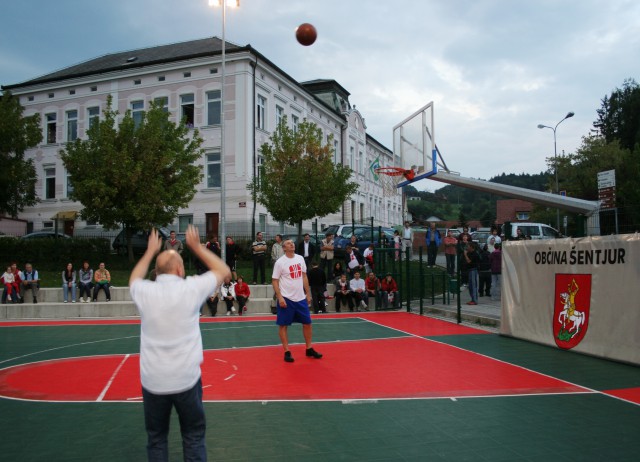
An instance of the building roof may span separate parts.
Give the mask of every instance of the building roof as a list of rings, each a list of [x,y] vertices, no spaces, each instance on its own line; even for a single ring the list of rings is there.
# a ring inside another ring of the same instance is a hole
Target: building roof
[[[163,63],[190,59],[221,54],[222,50],[222,40],[216,36],[207,38],[145,48],[108,54],[79,63],[39,77],[17,84],[6,85],[1,88],[8,90],[15,88],[79,77]],[[242,47],[227,41],[225,51],[231,52],[247,49],[251,46]]]

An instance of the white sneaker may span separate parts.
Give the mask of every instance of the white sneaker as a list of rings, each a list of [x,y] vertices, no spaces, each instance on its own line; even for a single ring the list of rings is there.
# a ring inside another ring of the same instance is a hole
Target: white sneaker
[[[234,314],[236,311],[235,307],[232,307],[231,310]]]
[[[231,315],[231,312],[229,311],[227,311],[226,315],[229,316]]]

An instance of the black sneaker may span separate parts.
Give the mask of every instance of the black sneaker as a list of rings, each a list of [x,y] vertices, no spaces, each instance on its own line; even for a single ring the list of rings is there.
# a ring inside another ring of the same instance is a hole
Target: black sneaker
[[[318,359],[322,358],[323,355],[317,352],[312,348],[308,348],[307,350],[306,348],[306,356],[308,357],[312,357],[316,359]]]
[[[287,362],[294,362],[294,358],[292,356],[290,351],[286,351],[284,355],[284,361]]]

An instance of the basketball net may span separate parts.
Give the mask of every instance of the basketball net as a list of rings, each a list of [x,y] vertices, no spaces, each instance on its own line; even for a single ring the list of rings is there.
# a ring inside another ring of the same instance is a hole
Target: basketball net
[[[413,170],[408,170],[398,167],[381,167],[374,170],[378,174],[383,190],[384,197],[393,197],[399,194],[398,187],[399,182],[412,179]]]

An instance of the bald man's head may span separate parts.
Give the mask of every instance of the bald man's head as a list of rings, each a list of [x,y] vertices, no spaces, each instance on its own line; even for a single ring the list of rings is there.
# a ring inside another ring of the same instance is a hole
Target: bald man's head
[[[156,275],[165,274],[174,274],[184,278],[184,267],[182,257],[174,250],[168,250],[159,254],[156,260]]]

